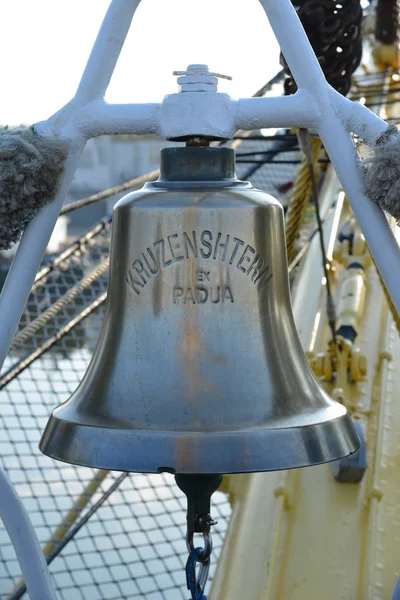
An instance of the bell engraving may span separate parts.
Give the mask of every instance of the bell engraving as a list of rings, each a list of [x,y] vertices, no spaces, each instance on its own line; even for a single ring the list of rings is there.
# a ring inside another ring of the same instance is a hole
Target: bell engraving
[[[190,287],[178,287],[173,288],[173,302],[178,305],[190,302],[193,304],[204,304],[208,302],[215,304],[227,302],[234,302],[233,294],[229,286],[220,286],[207,288],[203,287],[197,287],[193,289]]]
[[[133,262],[127,273],[126,281],[138,296],[141,290],[152,277],[159,274],[161,270],[175,263],[185,260],[201,258],[226,262],[248,276],[255,285],[260,289],[271,279],[272,273],[269,266],[259,253],[250,245],[238,238],[229,234],[225,236],[219,231],[216,236],[209,230],[205,230],[198,234],[195,230],[189,235],[185,230],[181,234],[175,233],[167,236],[167,238],[156,241],[151,248],[147,247],[146,251],[140,253],[140,257]]]

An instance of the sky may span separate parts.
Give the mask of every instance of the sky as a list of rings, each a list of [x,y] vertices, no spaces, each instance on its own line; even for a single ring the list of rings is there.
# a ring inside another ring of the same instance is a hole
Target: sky
[[[264,12],[258,0],[142,0],[134,16],[130,30],[106,95],[106,101],[119,103],[132,102],[159,102],[165,94],[179,91],[173,70],[184,70],[189,63],[207,63],[212,71],[232,76],[233,81],[220,80],[219,91],[228,93],[234,98],[250,96],[279,70],[279,49]],[[0,5],[0,21],[2,25],[0,40],[1,67],[3,84],[0,99],[0,123],[12,125],[23,123],[30,124],[47,118],[67,102],[74,94],[100,25],[111,0],[1,0]]]

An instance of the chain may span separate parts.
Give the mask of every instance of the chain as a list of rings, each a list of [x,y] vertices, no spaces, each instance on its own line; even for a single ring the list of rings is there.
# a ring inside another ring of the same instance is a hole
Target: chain
[[[350,90],[352,74],[360,64],[362,55],[362,10],[359,0],[291,0],[296,9],[298,15],[329,84],[345,96]],[[284,86],[286,95],[294,94],[298,88],[282,55],[280,60],[288,77],[285,81]]]
[[[191,600],[207,600],[204,591],[208,578],[210,567],[210,561],[212,550],[212,541],[210,527],[218,523],[208,514],[199,519],[202,531],[204,547],[195,547],[194,542],[194,533],[188,530],[186,536],[186,543],[189,554],[186,565],[186,576],[187,588],[191,594]],[[196,571],[197,563],[201,564],[197,575]]]

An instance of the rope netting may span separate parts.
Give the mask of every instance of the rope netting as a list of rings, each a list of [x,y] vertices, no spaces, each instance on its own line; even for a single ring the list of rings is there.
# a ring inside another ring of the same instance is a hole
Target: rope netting
[[[38,444],[51,410],[68,398],[82,379],[95,347],[103,317],[107,284],[111,218],[106,218],[56,257],[46,258],[38,274],[0,378],[0,453],[2,464],[23,501],[46,554],[56,551],[62,537],[74,524],[79,523],[119,477],[119,473],[108,473],[57,462],[39,453]],[[148,475],[129,474],[50,564],[50,569],[60,599],[110,600],[140,598],[148,600],[186,598],[184,570],[187,553],[185,542],[186,520],[186,499],[175,483],[172,474]],[[272,161],[279,158],[279,153],[273,157],[263,154],[269,162],[257,165],[252,184],[284,199],[286,187],[292,185],[299,159],[298,149],[291,152],[289,163],[274,165]],[[15,554],[5,529],[0,524],[0,598],[27,598]],[[218,522],[213,531],[215,566],[224,537],[231,510],[227,497],[218,491],[213,497],[213,514]],[[248,151],[269,152],[276,140],[251,139],[240,145]],[[238,176],[245,175],[250,165],[238,163]]]
[[[3,375],[33,353],[39,354],[38,358],[9,382],[0,393],[0,453],[3,465],[27,509],[41,543],[48,542],[95,474],[95,470],[59,463],[41,455],[38,449],[39,440],[51,410],[75,390],[86,369],[96,342],[103,317],[104,302],[41,355],[41,349],[47,340],[103,295],[107,287],[107,273],[102,273],[56,312],[30,337],[11,351],[3,370]],[[94,600],[98,598],[177,598],[179,589],[184,590],[184,566],[186,557],[185,536],[185,498],[174,483],[173,476],[130,474],[54,561],[50,567],[60,598]],[[99,233],[35,285],[15,339],[42,314],[108,258],[110,227],[106,224]],[[20,571],[13,549],[4,529],[0,529],[0,597],[5,599],[19,583]],[[217,554],[222,542],[230,507],[224,495],[216,493],[214,503],[215,513],[219,522],[215,529],[215,548]],[[77,521],[113,482],[120,474],[111,472],[101,483],[82,513],[77,512]]]

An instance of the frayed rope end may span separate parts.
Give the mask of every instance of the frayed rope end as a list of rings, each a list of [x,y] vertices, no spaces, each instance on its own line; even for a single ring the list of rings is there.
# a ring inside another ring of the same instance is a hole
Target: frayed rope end
[[[4,127],[0,128],[0,250],[8,249],[19,240],[23,232],[28,224],[43,206],[52,201],[64,171],[67,154],[67,150],[64,144],[57,140],[39,136],[32,127],[19,126],[14,128]]]
[[[365,158],[361,159],[361,164],[365,172],[365,193],[371,199],[383,210],[388,213],[400,224],[400,133],[395,125],[390,125],[384,133],[378,140],[374,147],[368,147],[362,146],[362,151],[365,152]]]

